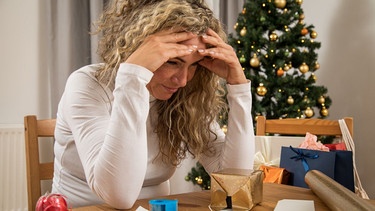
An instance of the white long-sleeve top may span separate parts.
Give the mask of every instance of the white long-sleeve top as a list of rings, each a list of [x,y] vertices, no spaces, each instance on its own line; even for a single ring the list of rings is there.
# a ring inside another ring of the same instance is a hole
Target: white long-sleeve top
[[[168,180],[174,173],[175,167],[155,159],[159,151],[158,138],[151,120],[156,115],[152,105],[155,99],[150,94],[146,87],[154,74],[141,66],[123,63],[119,68],[116,79],[114,90],[100,83],[95,77],[95,71],[99,68],[99,64],[86,66],[72,73],[68,80],[62,97],[58,107],[55,135],[55,165],[52,192],[62,194],[66,196],[70,207],[84,206],[94,204],[106,203],[116,208],[130,208],[137,199],[156,197],[169,194],[169,184]],[[227,85],[230,110],[228,120],[228,131],[226,135],[221,130],[219,124],[212,125],[218,138],[214,146],[218,153],[214,156],[201,156],[199,161],[209,173],[224,168],[242,168],[251,169],[253,165],[254,149],[254,134],[251,113],[251,102],[250,83],[235,85]]]

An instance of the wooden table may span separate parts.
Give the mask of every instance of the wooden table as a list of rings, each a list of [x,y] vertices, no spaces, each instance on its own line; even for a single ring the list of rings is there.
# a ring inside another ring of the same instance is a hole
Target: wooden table
[[[329,209],[319,197],[318,197],[309,189],[292,186],[276,184],[265,183],[263,189],[263,201],[258,205],[251,210],[254,211],[263,211],[274,210],[275,207],[278,201],[282,199],[312,200],[314,201],[315,211],[325,211]],[[158,198],[171,199],[178,199],[178,211],[190,211],[209,210],[208,206],[210,203],[211,191],[202,191],[200,192],[196,192],[173,195]],[[90,206],[78,208],[73,209],[73,211],[113,211],[117,210],[112,208],[107,205],[96,205],[94,206]],[[137,200],[135,204],[131,210],[136,210],[140,205],[144,208],[149,209],[148,203],[149,199],[143,199],[141,200]],[[370,200],[371,203],[375,205],[375,200]]]

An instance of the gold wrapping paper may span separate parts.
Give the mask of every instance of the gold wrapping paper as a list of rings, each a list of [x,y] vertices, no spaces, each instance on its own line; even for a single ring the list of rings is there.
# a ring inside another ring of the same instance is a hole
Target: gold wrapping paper
[[[305,181],[313,192],[332,210],[357,210],[366,211],[375,210],[375,206],[355,194],[323,173],[317,170],[310,170],[305,176]]]
[[[289,183],[290,173],[284,168],[269,166],[267,166],[261,165],[260,168],[264,173],[264,177],[263,182],[266,183],[287,184]]]
[[[211,174],[211,202],[210,206],[212,210],[220,210],[224,209],[239,210],[248,210],[252,209],[255,205],[261,202],[263,198],[263,171],[259,170],[231,169],[224,169],[224,170],[217,172]]]

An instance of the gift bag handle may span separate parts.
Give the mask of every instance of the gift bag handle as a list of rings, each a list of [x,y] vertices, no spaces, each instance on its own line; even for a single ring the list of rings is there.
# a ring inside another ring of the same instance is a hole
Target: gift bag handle
[[[355,193],[359,196],[364,199],[369,199],[369,198],[366,192],[362,186],[358,172],[356,167],[355,156],[355,147],[353,139],[346,124],[344,119],[339,119],[341,120],[338,120],[341,132],[342,132],[342,141],[344,142],[347,149],[347,150],[352,151],[353,159],[353,168],[355,187]]]

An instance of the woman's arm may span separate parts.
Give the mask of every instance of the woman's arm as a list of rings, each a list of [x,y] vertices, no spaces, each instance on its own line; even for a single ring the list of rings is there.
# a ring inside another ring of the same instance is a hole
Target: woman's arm
[[[217,153],[214,157],[204,156],[198,161],[205,167],[206,171],[210,173],[225,168],[234,168],[253,169],[254,149],[255,151],[254,139],[255,139],[251,112],[252,100],[250,89],[250,81],[249,83],[236,85],[227,85],[228,94],[227,97],[229,105],[228,127],[226,136],[221,130],[219,124],[213,125],[219,138],[214,142],[213,142]]]
[[[85,173],[88,184],[94,192],[110,205],[116,208],[130,208],[139,195],[145,176],[147,164],[147,145],[146,122],[149,111],[149,91],[145,88],[153,74],[148,70],[139,66],[130,64],[121,64],[117,75],[115,88],[113,92],[112,112],[107,106],[111,103],[100,85],[95,79],[86,77],[83,82],[81,76],[70,78],[64,95],[67,101],[62,112],[73,134],[77,148]]]

